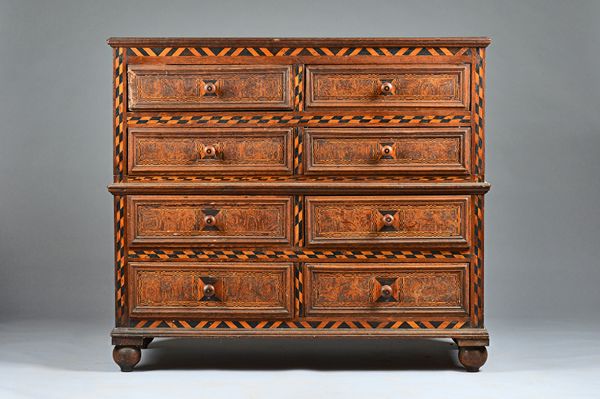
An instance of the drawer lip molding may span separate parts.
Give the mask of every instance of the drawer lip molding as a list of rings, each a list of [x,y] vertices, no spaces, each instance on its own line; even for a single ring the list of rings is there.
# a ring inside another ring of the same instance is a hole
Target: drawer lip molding
[[[466,63],[461,64],[427,64],[411,65],[407,64],[385,65],[306,65],[306,109],[325,108],[440,108],[470,109],[470,66]],[[389,85],[389,94],[382,93],[383,85]],[[437,88],[438,94],[432,93],[433,88]]]
[[[379,128],[304,128],[305,140],[305,174],[310,175],[344,174],[359,175],[469,175],[471,168],[471,139],[470,128],[439,127],[435,128]],[[385,155],[384,150],[390,151]]]
[[[437,338],[450,338],[463,340],[466,347],[470,343],[474,346],[489,346],[489,332],[484,328],[440,329],[371,329],[367,331],[363,329],[323,329],[301,328],[266,329],[216,329],[150,328],[116,327],[111,332],[114,344],[121,342],[131,342],[140,345],[142,337],[156,337],[189,338],[195,337],[210,338],[280,338],[285,339],[289,337],[311,339],[315,337],[332,338],[348,338],[352,337],[380,339],[385,338],[391,339],[404,338],[410,339]]]
[[[242,195],[230,196],[180,195],[164,196],[134,195],[127,198],[128,242],[130,246],[150,245],[173,246],[182,245],[212,247],[235,244],[240,245],[292,245],[292,198],[288,196],[250,196]]]
[[[292,65],[171,65],[133,64],[128,67],[127,73],[129,90],[128,101],[129,110],[230,110],[234,109],[245,110],[291,110],[293,106],[292,85]],[[256,91],[251,97],[247,92],[252,89]],[[279,96],[264,97],[278,92]],[[271,79],[267,80],[266,75],[271,75]],[[260,88],[258,82],[266,87]],[[249,83],[243,81],[244,76]]]
[[[209,127],[186,128],[142,127],[144,128],[128,128],[128,167],[129,175],[172,175],[183,174],[196,176],[215,175],[291,175],[293,170],[293,128],[231,128]],[[205,146],[211,146],[215,154],[206,155]]]
[[[395,46],[422,47],[426,46],[455,47],[487,47],[491,42],[490,37],[480,36],[472,37],[412,37],[358,38],[346,37],[334,38],[312,37],[283,37],[279,38],[267,37],[222,38],[156,37],[112,37],[107,40],[107,44],[113,47],[193,46],[234,46],[247,47],[251,46],[304,47],[341,46]]]
[[[442,195],[438,196],[382,196],[378,197],[344,196],[307,196],[305,201],[306,215],[306,239],[307,247],[322,247],[334,245],[345,247],[351,246],[364,247],[454,248],[467,248],[470,244],[470,217],[472,210],[472,202],[470,196],[455,196]]]
[[[293,315],[293,263],[266,264],[262,263],[229,263],[213,262],[209,263],[131,262],[129,266],[129,294],[130,316],[135,317],[193,317],[226,319],[237,317],[267,319],[291,319]],[[206,291],[207,286],[213,287],[214,293]],[[259,286],[265,291],[260,293]],[[162,299],[156,300],[157,294]],[[232,284],[234,289],[229,288]]]
[[[466,316],[469,305],[469,263],[406,263],[398,264],[380,263],[376,264],[348,263],[304,263],[305,316],[324,317],[353,315],[358,318],[367,317],[372,319],[393,317],[400,318],[410,315],[427,314],[454,315]],[[384,287],[389,288],[391,293],[387,296],[381,293]],[[441,292],[432,293],[432,285]]]
[[[108,185],[109,191],[115,195],[150,194],[177,194],[188,195],[200,192],[207,194],[234,194],[239,193],[256,195],[261,194],[296,194],[319,195],[338,194],[342,193],[348,195],[373,195],[377,194],[386,195],[439,194],[486,194],[490,189],[490,184],[486,182],[455,182],[417,183],[388,180],[384,181],[352,180],[344,181],[337,180],[321,182],[309,180],[292,179],[288,180],[268,182],[237,180],[181,182],[131,182],[115,183]]]

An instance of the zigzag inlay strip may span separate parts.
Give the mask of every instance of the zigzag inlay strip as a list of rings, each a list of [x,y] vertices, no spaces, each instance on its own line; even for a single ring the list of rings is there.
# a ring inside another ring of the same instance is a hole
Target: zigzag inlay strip
[[[114,100],[114,174],[116,181],[121,181],[124,173],[124,131],[126,126],[124,114],[125,116],[124,68],[124,48],[116,48],[114,51]]]
[[[320,57],[324,56],[333,57],[378,56],[388,57],[401,56],[469,56],[472,49],[465,47],[292,47],[288,48],[262,47],[258,48],[250,47],[163,47],[131,47],[127,49],[127,55],[143,57],[171,57],[175,56],[182,57],[256,57],[307,56]]]
[[[294,264],[294,284],[295,306],[295,313],[297,317],[303,316],[304,310],[304,302],[303,293],[304,295],[303,282],[304,281],[303,274],[302,265],[298,264]]]
[[[303,173],[303,131],[299,128],[294,128],[294,155],[293,159],[294,175],[298,176]]]
[[[483,264],[484,260],[483,255],[483,244],[484,236],[483,223],[484,197],[480,195],[476,195],[474,202],[475,220],[474,231],[473,268],[473,280],[471,284],[473,301],[472,306],[472,312],[473,324],[477,326],[483,326]]]
[[[118,322],[122,322],[126,315],[126,294],[125,269],[127,258],[125,254],[125,197],[121,196],[115,196],[114,200],[115,222],[115,299],[116,319]]]
[[[476,58],[474,71],[475,75],[474,83],[475,87],[474,91],[473,108],[473,117],[475,136],[475,174],[477,177],[478,181],[485,181],[484,170],[484,104],[485,106],[484,97],[485,53],[485,49],[478,49]]]
[[[295,65],[294,68],[294,111],[304,111],[304,65]]]
[[[351,115],[314,115],[275,114],[271,115],[192,115],[128,116],[128,123],[134,125],[145,125],[160,124],[171,125],[194,124],[203,125],[207,124],[226,125],[235,125],[239,124],[252,125],[277,125],[281,124],[292,125],[310,125],[333,124],[355,125],[368,124],[448,124],[452,125],[461,124],[469,124],[471,120],[470,115],[373,115],[369,116]]]
[[[470,327],[467,322],[459,320],[447,321],[435,320],[408,320],[386,321],[344,320],[327,319],[323,320],[299,321],[264,321],[249,320],[245,321],[233,320],[184,320],[162,319],[146,319],[142,320],[131,320],[131,327],[140,328],[191,329],[249,329],[253,330],[276,329],[425,329],[448,330],[466,328]]]
[[[290,181],[289,176],[128,176],[126,181],[135,182],[221,182],[225,183],[230,182],[281,182]],[[457,176],[438,176],[434,177],[420,176],[405,176],[398,178],[383,176],[362,177],[358,176],[316,176],[306,179],[298,179],[298,181],[309,182],[362,182],[375,181],[398,182],[470,182],[468,178]]]
[[[294,197],[294,244],[299,247],[302,247],[304,244],[304,222],[303,217],[304,213],[303,210],[304,200],[304,196],[300,195]]]
[[[296,260],[333,259],[353,259],[360,260],[377,259],[381,260],[390,259],[467,259],[471,256],[465,252],[441,251],[374,251],[352,250],[337,250],[333,251],[325,250],[221,250],[196,249],[187,249],[183,250],[129,250],[129,259],[142,260],[196,259],[205,260],[264,260],[273,259]]]

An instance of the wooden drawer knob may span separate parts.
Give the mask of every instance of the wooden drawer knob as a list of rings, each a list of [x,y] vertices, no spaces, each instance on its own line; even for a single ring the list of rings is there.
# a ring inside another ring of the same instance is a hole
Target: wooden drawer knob
[[[209,95],[213,95],[217,94],[217,89],[215,83],[210,82],[206,82],[204,85],[204,92]]]
[[[216,155],[216,149],[214,146],[210,145],[204,147],[204,153],[206,156],[213,157]]]
[[[380,293],[383,298],[388,298],[392,296],[393,290],[391,286],[389,285],[383,285],[381,288]]]
[[[202,157],[205,158],[209,158],[222,160],[224,159],[224,155],[222,145],[218,144],[214,145],[206,145],[201,147]]]
[[[393,150],[392,146],[388,145],[386,145],[381,147],[381,155],[382,157],[386,156],[391,156],[393,152]]]
[[[390,214],[384,214],[382,218],[383,224],[387,226],[391,226],[393,224],[394,220],[394,216]]]
[[[215,295],[215,288],[214,286],[210,284],[206,284],[203,289],[203,292],[206,297],[211,297]]]
[[[207,215],[206,217],[205,215],[204,221],[207,226],[214,226],[216,223],[216,219],[215,217],[211,215]]]
[[[389,95],[393,93],[393,84],[390,82],[384,82],[381,84],[380,91],[382,95]]]

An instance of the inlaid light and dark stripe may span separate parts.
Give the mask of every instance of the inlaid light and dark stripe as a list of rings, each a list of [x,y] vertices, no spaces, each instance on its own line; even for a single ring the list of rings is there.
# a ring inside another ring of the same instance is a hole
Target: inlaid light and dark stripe
[[[114,175],[116,181],[121,181],[123,177],[125,165],[124,152],[124,132],[126,127],[125,120],[125,75],[124,52],[124,48],[115,48],[114,51],[113,69],[114,93],[114,160]]]
[[[180,260],[184,259],[207,260],[267,260],[271,259],[288,260],[318,260],[333,259],[346,260],[350,259],[357,260],[366,260],[373,259],[377,260],[396,259],[467,259],[471,256],[466,252],[442,251],[418,251],[382,250],[378,251],[356,250],[308,250],[304,249],[286,250],[223,250],[201,249],[167,250],[129,250],[129,260]]]
[[[294,245],[298,247],[304,247],[304,209],[303,211],[304,203],[304,196],[298,195],[293,197],[294,201],[294,218],[293,222],[294,230]]]
[[[483,264],[484,260],[483,249],[484,232],[483,225],[484,196],[480,195],[475,196],[474,205],[475,216],[474,233],[473,260],[472,264],[473,270],[473,280],[471,284],[472,294],[472,317],[473,325],[478,326],[483,326]]]
[[[142,116],[128,116],[129,125],[151,125],[155,124],[166,125],[206,125],[210,124],[223,125],[312,125],[332,124],[349,125],[376,124],[443,124],[456,125],[469,124],[471,120],[470,115],[316,115],[294,114],[275,114],[257,115],[242,114],[238,115],[164,115]]]
[[[125,245],[125,197],[121,196],[114,196],[115,227],[115,301],[116,319],[119,324],[126,318],[126,298],[127,294],[126,289],[126,274],[125,270],[127,259]]]
[[[467,322],[460,320],[445,321],[439,320],[408,320],[386,321],[344,320],[291,321],[224,320],[193,320],[171,319],[145,319],[141,320],[131,320],[130,325],[136,328],[150,328],[154,329],[158,328],[173,329],[249,329],[253,330],[268,329],[435,329],[442,330],[468,328],[469,326]]]
[[[311,182],[364,182],[375,181],[398,182],[467,182],[471,180],[467,177],[455,176],[440,176],[436,177],[420,176],[404,176],[396,178],[392,176],[374,176],[370,177],[354,176],[312,176],[309,178],[290,179],[290,176],[128,176],[126,181],[135,182],[227,182],[231,183],[240,182],[275,182],[298,181],[310,183]]]
[[[287,56],[296,57],[300,56],[329,57],[379,56],[386,57],[405,56],[466,56],[470,55],[471,48],[461,47],[282,47],[278,48],[270,47],[131,47],[127,49],[127,54],[131,56],[150,57],[280,57]]]
[[[300,264],[294,264],[294,285],[295,307],[295,313],[297,317],[303,316],[304,312],[304,294],[303,281],[304,281],[302,265]]]
[[[304,110],[304,65],[294,65],[294,111],[300,112]]]
[[[479,181],[485,181],[484,170],[484,141],[484,85],[485,63],[485,49],[482,48],[477,50],[477,54],[475,63],[474,72],[475,77],[474,82],[473,115],[475,138],[475,154],[474,171]]]
[[[294,171],[294,175],[299,175],[303,174],[303,133],[300,128],[296,128],[294,134],[294,150],[293,159]]]

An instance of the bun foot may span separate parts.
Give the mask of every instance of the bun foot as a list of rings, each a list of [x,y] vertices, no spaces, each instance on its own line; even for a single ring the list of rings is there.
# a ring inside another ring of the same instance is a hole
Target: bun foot
[[[120,368],[122,372],[128,372],[132,371],[134,367],[138,364],[141,358],[141,351],[139,347],[135,346],[115,346],[113,353],[113,358],[115,362]]]
[[[473,347],[460,347],[458,357],[460,362],[468,372],[477,372],[485,363],[488,357],[487,350],[485,346]]]
[[[147,337],[143,339],[143,342],[141,348],[143,349],[147,349],[149,345],[154,339],[153,337]]]

